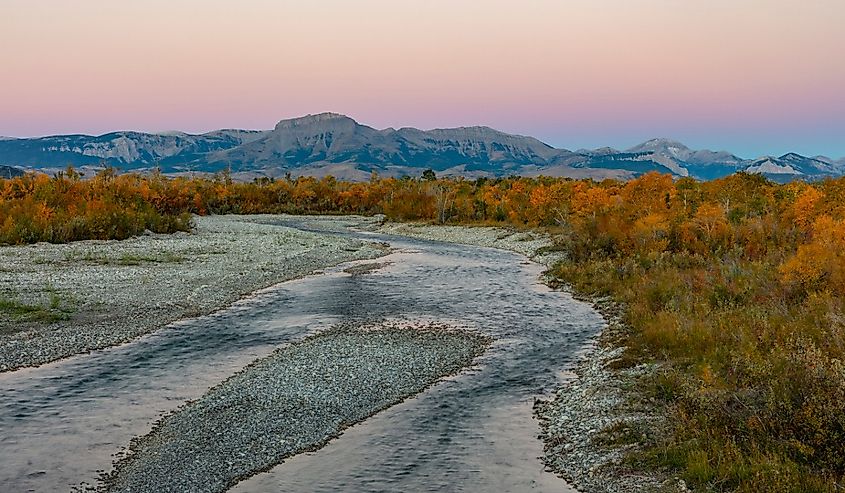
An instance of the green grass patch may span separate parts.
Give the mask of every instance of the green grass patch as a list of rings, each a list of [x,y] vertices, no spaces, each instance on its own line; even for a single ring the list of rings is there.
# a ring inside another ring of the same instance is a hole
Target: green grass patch
[[[0,294],[0,318],[15,323],[47,323],[68,320],[75,309],[74,303],[71,299],[61,296],[58,291],[51,286],[47,286],[44,290],[47,294],[47,299],[41,303],[25,303],[18,300],[11,293]],[[16,332],[13,325],[11,332]]]
[[[47,306],[22,303],[8,298],[0,298],[0,314],[17,322],[52,322],[64,320],[69,320],[72,310],[62,306],[58,300],[50,302]]]

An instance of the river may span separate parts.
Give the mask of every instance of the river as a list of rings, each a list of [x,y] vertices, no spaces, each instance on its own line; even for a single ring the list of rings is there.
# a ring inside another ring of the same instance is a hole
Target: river
[[[390,264],[370,274],[352,276],[342,271],[348,264],[269,288],[212,315],[180,322],[131,343],[38,367],[0,375],[0,491],[64,491],[95,484],[101,471],[110,469],[114,456],[127,446],[132,437],[145,434],[160,414],[172,411],[187,400],[198,398],[208,389],[274,348],[342,321],[382,319],[435,320],[478,329],[496,340],[473,368],[356,425],[318,451],[300,455],[238,484],[232,491],[253,492],[278,491],[571,491],[564,481],[543,470],[538,426],[532,415],[533,398],[547,395],[559,382],[563,371],[574,363],[578,353],[603,326],[603,319],[588,305],[538,282],[542,267],[514,253],[492,249],[349,231],[336,233],[389,243],[397,250],[378,261]],[[314,227],[288,221],[285,226]]]

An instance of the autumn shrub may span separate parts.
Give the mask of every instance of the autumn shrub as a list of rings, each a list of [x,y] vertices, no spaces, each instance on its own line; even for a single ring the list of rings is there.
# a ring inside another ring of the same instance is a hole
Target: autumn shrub
[[[641,383],[665,406],[672,430],[635,459],[643,466],[676,468],[692,486],[719,491],[837,491],[845,473],[845,322],[843,315],[842,252],[843,222],[823,215],[796,222],[794,203],[774,203],[764,215],[723,220],[715,207],[687,212],[688,220],[676,219],[669,234],[679,239],[667,246],[653,242],[649,255],[636,245],[627,253],[611,253],[599,248],[590,250],[582,245],[600,244],[605,233],[587,223],[572,233],[585,238],[565,238],[562,243],[571,247],[569,259],[557,267],[556,274],[583,292],[612,296],[625,304],[628,329],[623,342],[638,361],[655,361],[663,369]],[[747,233],[738,234],[750,223],[765,245],[748,249]],[[828,209],[817,196],[813,214]],[[788,232],[783,237],[770,237],[764,230]],[[630,234],[641,235],[635,222]],[[703,216],[717,219],[702,222]]]
[[[139,185],[139,178],[127,175],[117,176],[107,170],[91,180],[83,180],[71,169],[52,178],[42,174],[31,174],[11,180],[0,180],[0,244],[21,244],[39,242],[61,243],[84,239],[123,239],[140,234],[147,230],[159,233],[167,233],[190,230],[192,217],[187,211],[169,210],[158,206],[143,195],[143,190]]]

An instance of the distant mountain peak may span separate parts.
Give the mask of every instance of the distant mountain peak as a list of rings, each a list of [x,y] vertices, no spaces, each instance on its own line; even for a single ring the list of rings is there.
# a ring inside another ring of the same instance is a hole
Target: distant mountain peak
[[[752,161],[749,165],[745,167],[745,171],[751,173],[760,173],[765,174],[771,177],[784,176],[793,177],[791,176],[814,177],[835,176],[841,174],[841,172],[836,165],[829,161],[812,157],[807,157],[797,153],[790,152],[777,157],[769,156],[765,156]]]
[[[779,157],[778,159],[785,162],[796,163],[802,166],[810,166],[824,170],[828,170],[833,163],[831,160],[817,157],[809,157],[793,152],[789,152]]]
[[[350,117],[339,113],[329,112],[321,112],[323,113],[309,114],[303,116],[286,119],[280,121],[299,122],[322,122],[342,120],[345,121],[349,120],[356,121]]]
[[[689,147],[678,141],[666,138],[655,138],[644,142],[627,150],[629,152],[651,152],[657,154],[661,154],[675,159],[686,160],[693,152]]]
[[[327,112],[306,115],[305,116],[286,119],[279,121],[275,127],[276,130],[284,129],[288,129],[296,127],[309,126],[334,125],[339,125],[356,126],[360,124],[350,117],[337,113]]]
[[[687,146],[679,141],[667,138],[652,138],[635,147],[642,148],[665,148],[672,147],[681,149],[686,150],[690,150]]]
[[[750,165],[746,167],[744,171],[750,173],[756,173],[772,175],[798,175],[803,174],[799,170],[780,159],[772,156],[764,156],[753,161]]]
[[[319,112],[321,113],[310,114],[300,117],[292,118],[295,120],[304,120],[325,121],[341,119],[344,120],[352,120],[352,118],[346,115],[340,113],[332,112]]]
[[[600,155],[608,155],[617,154],[621,152],[613,147],[606,146],[594,149],[581,149],[576,152],[581,154]]]
[[[505,133],[498,130],[492,128],[488,126],[480,125],[472,125],[468,126],[462,126],[450,128],[439,128],[433,130],[457,130],[468,131],[481,132],[488,133],[486,132],[499,133]]]
[[[16,167],[10,166],[0,165],[0,178],[8,178],[10,179],[24,174],[24,170]]]
[[[461,126],[452,128],[437,128],[425,131],[424,132],[433,135],[449,135],[462,138],[475,138],[485,140],[516,141],[530,141],[534,144],[540,145],[549,149],[553,149],[553,147],[533,137],[508,133],[486,126]],[[414,131],[417,129],[407,129],[406,127],[405,131]]]

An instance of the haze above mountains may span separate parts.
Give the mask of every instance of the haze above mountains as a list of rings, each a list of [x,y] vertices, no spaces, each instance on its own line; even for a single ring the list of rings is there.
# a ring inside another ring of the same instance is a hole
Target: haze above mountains
[[[195,135],[178,132],[159,133],[115,132],[99,136],[65,135],[35,138],[0,138],[0,176],[12,176],[24,168],[49,172],[70,165],[81,168],[109,165],[125,170],[149,170],[157,167],[166,173],[217,172],[228,168],[236,176],[247,179],[262,176],[304,175],[317,176],[332,175],[340,179],[367,180],[373,171],[382,176],[418,176],[426,169],[432,169],[442,176],[560,176],[578,178],[630,178],[651,171],[656,171],[701,179],[713,179],[741,171],[764,174],[773,180],[814,179],[845,174],[845,158],[835,160],[824,156],[808,157],[793,153],[746,160],[726,151],[693,150],[678,142],[667,139],[653,139],[626,150],[607,148],[573,151],[555,148],[531,137],[508,134],[483,126],[427,130],[409,128],[376,130],[341,114],[323,113],[280,121],[271,131],[226,129]]]

